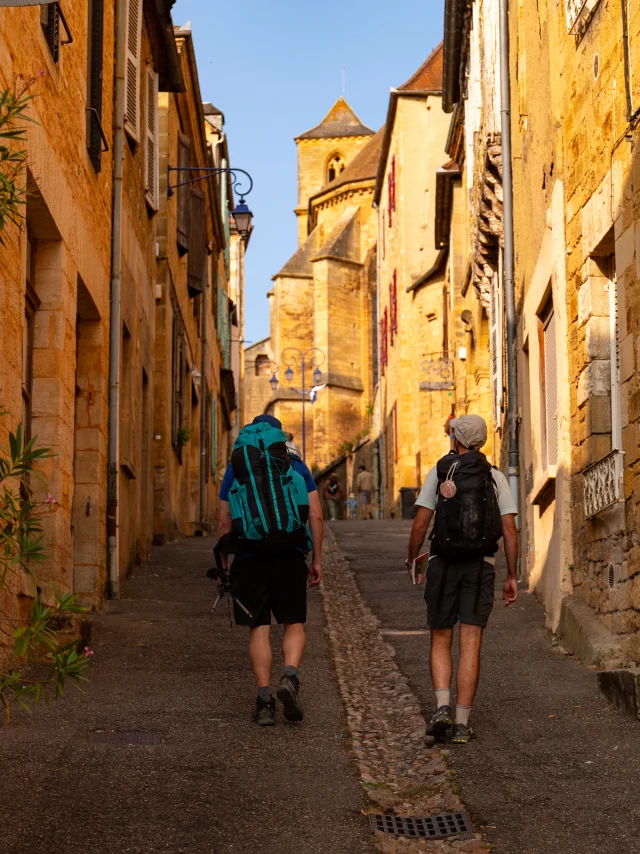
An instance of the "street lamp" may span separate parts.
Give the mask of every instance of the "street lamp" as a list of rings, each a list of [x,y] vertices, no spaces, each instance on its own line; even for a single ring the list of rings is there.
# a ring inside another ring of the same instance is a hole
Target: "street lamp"
[[[278,379],[275,373],[276,372],[274,372],[269,380],[269,383],[274,393],[277,391],[278,385]]]
[[[242,237],[246,237],[250,230],[253,215],[246,203],[244,197],[250,193],[253,187],[253,181],[249,173],[242,169],[227,167],[205,167],[199,166],[177,167],[168,166],[167,197],[171,198],[177,188],[197,182],[216,175],[229,174],[233,177],[233,189],[239,193],[240,199],[235,208],[231,211],[237,230]],[[171,186],[171,172],[186,172],[190,173],[195,172],[204,173],[180,182]],[[243,178],[238,176],[238,172],[249,180],[249,187],[245,190],[240,189]]]
[[[244,238],[250,231],[253,214],[245,202],[244,197],[241,197],[239,202],[231,213],[232,213],[238,233]]]
[[[319,385],[322,379],[322,373],[319,367],[324,364],[326,357],[324,352],[318,348],[312,347],[304,351],[294,347],[288,347],[281,354],[282,361],[287,367],[285,378],[290,384],[294,377],[294,366],[301,368],[302,389],[293,389],[302,395],[302,448],[303,460],[306,456],[306,428],[305,407],[307,394],[311,394],[306,390],[306,368],[314,368],[312,379],[315,385]]]

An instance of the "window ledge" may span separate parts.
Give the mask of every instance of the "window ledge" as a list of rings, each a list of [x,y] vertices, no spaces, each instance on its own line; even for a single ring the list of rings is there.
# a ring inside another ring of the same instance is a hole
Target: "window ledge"
[[[530,504],[535,505],[540,504],[547,490],[556,479],[557,466],[548,466],[545,471],[540,474],[532,489],[530,497]]]

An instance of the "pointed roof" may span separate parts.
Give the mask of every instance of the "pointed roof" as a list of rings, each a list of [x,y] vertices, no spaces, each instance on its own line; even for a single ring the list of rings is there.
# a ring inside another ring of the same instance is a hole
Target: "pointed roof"
[[[442,92],[444,44],[442,41],[433,51],[423,64],[406,83],[398,88],[398,92],[414,92],[419,91]]]
[[[315,230],[310,233],[306,239],[293,255],[289,259],[280,271],[271,278],[274,279],[281,277],[302,277],[300,278],[312,277],[313,271],[311,260],[315,252],[318,234]]]
[[[362,123],[342,95],[335,103],[319,125],[298,136],[295,140],[310,139],[335,138],[373,135],[373,131]]]
[[[318,250],[312,261],[319,260],[323,258],[330,257],[354,262],[358,261],[356,246],[357,242],[356,237],[357,219],[359,210],[357,206],[350,206],[340,217],[322,245]]]

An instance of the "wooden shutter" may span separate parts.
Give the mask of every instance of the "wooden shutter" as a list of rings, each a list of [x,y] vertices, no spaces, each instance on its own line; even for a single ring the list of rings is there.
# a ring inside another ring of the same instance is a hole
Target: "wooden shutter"
[[[126,24],[127,28],[125,84],[126,88],[125,107],[125,129],[134,140],[140,141],[140,51],[142,16],[142,0],[127,0],[127,13]]]
[[[491,287],[490,308],[490,345],[492,398],[494,429],[498,429],[500,425],[503,402],[503,334],[502,295],[501,271],[494,273]]]
[[[177,241],[180,253],[183,254],[189,250],[189,240],[191,205],[191,185],[181,186],[177,190]],[[190,139],[179,132],[178,149],[178,165],[182,170],[190,165]],[[190,177],[190,172],[178,171],[178,183],[188,181]]]
[[[206,216],[205,193],[192,186],[191,190],[190,207],[190,217],[189,252],[188,263],[188,288],[189,296],[194,297],[202,293],[203,287],[206,246]]]
[[[87,147],[92,164],[96,173],[101,171],[101,161],[102,141],[100,133],[100,123],[102,119],[103,50],[103,0],[89,0],[89,35],[88,84],[88,105],[91,109],[87,113]]]
[[[543,330],[544,352],[545,400],[546,458],[547,466],[553,466],[557,465],[558,451],[558,396],[556,330],[555,314],[552,308],[545,322]]]
[[[147,66],[146,82],[147,86],[146,109],[146,199],[148,203],[154,210],[158,210],[158,197],[159,193],[158,186],[158,76],[151,67]]]
[[[52,2],[47,4],[41,5],[41,24],[53,61],[57,64],[59,57],[60,35],[59,29],[60,25],[59,7],[57,2]]]

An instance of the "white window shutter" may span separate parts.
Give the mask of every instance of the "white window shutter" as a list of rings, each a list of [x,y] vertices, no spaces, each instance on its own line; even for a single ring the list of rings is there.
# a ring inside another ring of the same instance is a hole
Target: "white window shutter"
[[[494,273],[491,287],[490,306],[490,344],[492,401],[494,429],[498,429],[501,425],[501,417],[503,402],[503,351],[504,347],[503,336],[502,293],[501,270]]]
[[[142,0],[127,0],[126,66],[125,81],[125,129],[136,141],[140,141],[140,58],[142,15]]]
[[[154,210],[158,209],[159,184],[158,179],[158,76],[151,67],[147,65],[146,85],[146,197],[149,204]]]
[[[557,364],[556,329],[555,314],[552,310],[544,325],[545,401],[546,455],[547,466],[557,466],[558,452],[558,397]]]

